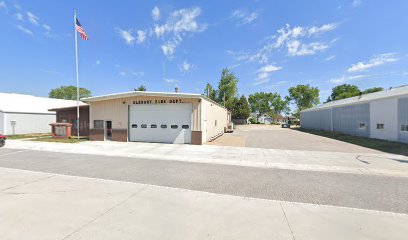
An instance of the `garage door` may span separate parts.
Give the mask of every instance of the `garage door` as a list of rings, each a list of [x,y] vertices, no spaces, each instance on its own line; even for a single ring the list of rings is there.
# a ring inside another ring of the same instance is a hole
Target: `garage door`
[[[147,142],[170,143],[191,143],[191,127],[192,103],[181,103],[179,104],[157,104],[135,105],[131,105],[129,108],[129,141]]]

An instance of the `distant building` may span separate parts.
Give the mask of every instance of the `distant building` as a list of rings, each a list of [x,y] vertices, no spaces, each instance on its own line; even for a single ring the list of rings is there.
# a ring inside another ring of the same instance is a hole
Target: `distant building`
[[[20,134],[43,133],[51,132],[51,128],[49,124],[56,122],[56,116],[55,112],[50,111],[47,109],[64,107],[76,105],[76,101],[37,97],[29,95],[10,93],[0,93],[0,134],[9,135]]]
[[[302,111],[300,114],[301,127],[308,129],[314,129],[340,132],[351,135],[403,142],[408,143],[408,85],[369,94],[330,102]]]

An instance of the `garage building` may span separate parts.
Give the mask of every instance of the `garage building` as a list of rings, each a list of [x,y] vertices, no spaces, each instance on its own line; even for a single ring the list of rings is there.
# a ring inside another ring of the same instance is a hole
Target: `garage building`
[[[360,96],[329,102],[300,112],[301,120],[301,124],[302,128],[340,132],[351,135],[381,139],[392,141],[396,141],[408,143],[408,85]]]
[[[91,140],[95,140],[104,141],[104,140],[146,142],[171,143],[201,144],[214,139],[223,134],[227,125],[230,120],[230,115],[226,108],[200,94],[153,92],[133,91],[129,92],[93,97],[81,99],[89,104],[90,108],[90,125],[89,136]]]
[[[56,113],[48,110],[50,109],[76,105],[76,101],[66,100],[47,98],[21,94],[9,93],[0,93],[0,134],[8,135],[40,133],[47,133],[51,132],[51,128],[49,124],[56,122]]]

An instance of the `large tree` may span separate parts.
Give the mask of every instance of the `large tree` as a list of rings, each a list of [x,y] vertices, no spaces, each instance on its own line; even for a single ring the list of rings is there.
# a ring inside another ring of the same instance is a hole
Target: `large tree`
[[[61,86],[61,87],[53,89],[49,92],[49,98],[53,98],[71,100],[76,100],[77,98],[77,88],[74,86]],[[89,90],[85,88],[80,88],[79,91],[79,95],[80,99],[83,98],[89,97],[92,95],[90,90]]]
[[[206,96],[212,100],[216,101],[214,100],[216,100],[216,96],[217,92],[210,83],[207,83],[204,91]]]
[[[369,88],[363,91],[362,94],[367,94],[377,92],[385,90],[381,87],[371,87],[373,88]]]
[[[357,86],[349,84],[343,84],[338,86],[337,86],[332,89],[332,93],[331,94],[327,100],[327,102],[348,98],[360,95],[361,93],[360,89]]]
[[[230,110],[233,108],[234,99],[235,99],[238,93],[238,86],[237,88],[238,79],[233,72],[231,72],[228,68],[224,68],[222,71],[221,75],[221,79],[220,79],[216,96],[216,101],[221,104],[224,104],[225,107]]]
[[[256,93],[249,95],[249,96],[248,100],[251,108],[251,111],[257,113],[257,118],[266,113],[272,116],[276,115],[280,115],[283,112],[288,112],[289,110],[288,104],[288,100],[284,99],[277,93],[256,92]]]
[[[287,100],[292,102],[296,105],[297,109],[295,114],[293,114],[297,117],[299,117],[299,113],[303,110],[314,106],[320,103],[319,94],[319,89],[316,87],[311,87],[311,86],[307,84],[308,85],[298,85],[294,87],[290,87],[289,90],[289,96],[287,96]]]
[[[138,88],[134,88],[134,91],[146,91],[146,87],[144,85],[140,85]]]
[[[247,98],[243,95],[239,98],[240,99],[236,98],[234,99],[234,103],[232,111],[232,118],[235,119],[248,119],[250,115],[251,111]]]

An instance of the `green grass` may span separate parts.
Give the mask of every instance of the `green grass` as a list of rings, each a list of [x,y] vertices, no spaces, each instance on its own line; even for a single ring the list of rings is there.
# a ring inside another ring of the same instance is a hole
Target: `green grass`
[[[364,147],[381,151],[394,154],[398,154],[408,156],[408,144],[377,139],[368,138],[362,137],[352,136],[337,132],[325,131],[319,130],[315,130],[300,128],[292,128],[295,130],[301,131],[307,133],[329,138],[357,145]]]
[[[32,139],[31,141],[48,142],[68,143],[78,143],[78,139],[76,138],[60,138],[44,137],[45,138],[40,138]],[[82,137],[80,137],[79,142],[89,141],[88,140],[88,138]]]
[[[51,135],[50,133],[46,133],[44,134],[25,134],[13,135],[9,135],[8,134],[7,139],[15,140],[22,139],[33,138],[46,137],[50,137]]]

